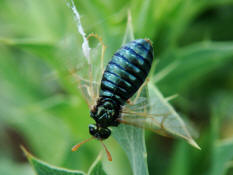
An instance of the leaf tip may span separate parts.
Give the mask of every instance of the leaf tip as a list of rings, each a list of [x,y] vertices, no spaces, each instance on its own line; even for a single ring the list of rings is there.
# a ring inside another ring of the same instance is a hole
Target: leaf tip
[[[29,161],[30,161],[33,156],[32,157],[31,153],[29,153],[27,149],[22,145],[20,145],[20,148],[23,152]]]
[[[201,150],[201,149],[197,143],[192,139],[191,139],[187,141],[189,142],[188,143],[194,147],[199,150]]]

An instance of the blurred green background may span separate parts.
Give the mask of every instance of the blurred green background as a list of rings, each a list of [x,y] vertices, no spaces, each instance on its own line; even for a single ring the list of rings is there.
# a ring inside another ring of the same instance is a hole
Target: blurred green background
[[[198,151],[183,141],[169,138],[165,138],[150,132],[146,132],[146,141],[148,157],[149,174],[170,175],[233,175],[233,0],[133,0],[129,1],[119,0],[77,0],[76,4],[81,16],[84,29],[88,33],[96,33],[102,37],[107,49],[105,57],[109,57],[121,46],[127,23],[127,11],[131,9],[135,38],[150,38],[153,42],[157,63],[151,79],[158,87],[165,97],[178,94],[178,98],[171,102],[178,112],[198,130],[200,137],[196,139],[202,150]],[[31,152],[41,159],[58,166],[86,171],[95,159],[102,148],[97,141],[92,141],[81,148],[79,152],[73,153],[70,150],[73,145],[89,136],[87,125],[92,122],[89,116],[88,108],[76,85],[67,74],[66,65],[72,65],[75,58],[80,57],[82,40],[76,29],[76,24],[71,10],[66,4],[66,0],[20,0],[0,0],[0,175],[30,175],[34,173],[19,147],[22,144]],[[106,143],[112,153],[115,162],[110,163],[103,157],[104,166],[108,173],[114,175],[121,174],[125,175],[132,174],[129,163],[125,154],[114,139],[110,138]]]

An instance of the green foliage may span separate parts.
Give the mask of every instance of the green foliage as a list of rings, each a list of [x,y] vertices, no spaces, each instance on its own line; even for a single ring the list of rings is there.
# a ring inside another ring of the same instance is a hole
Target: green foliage
[[[100,160],[101,157],[99,156],[96,160],[92,165],[89,170],[88,175],[107,175],[103,168],[103,166]]]
[[[213,42],[207,41],[205,42],[196,44],[172,51],[161,57],[161,61],[157,68],[155,76],[155,81],[158,82],[158,86],[165,91],[170,94],[177,93],[183,93],[188,90],[192,83],[199,83],[205,80],[205,75],[212,71],[216,70],[217,68],[227,64],[231,64],[233,55],[232,51],[233,47],[233,42]],[[167,86],[167,84],[172,84],[172,86]],[[167,65],[167,63],[168,62],[171,64]]]
[[[66,169],[59,168],[48,164],[38,159],[33,156],[22,147],[23,150],[27,157],[27,158],[33,167],[35,171],[38,175],[85,175],[86,173],[79,171],[74,171]],[[99,158],[98,158],[92,166],[89,171],[88,175],[106,175],[105,171],[103,170],[102,165]]]
[[[233,158],[233,141],[231,140],[226,140],[228,141],[223,141],[215,145],[214,149],[213,158],[213,166],[210,172],[210,174],[215,175],[222,174],[226,174],[226,172],[229,167],[228,168],[228,164]]]
[[[16,174],[29,175],[33,174],[32,169],[24,159],[19,144],[26,145],[31,152],[43,160],[57,166],[75,170],[79,169],[90,174],[142,174],[189,175],[203,174],[216,175],[232,175],[232,159],[233,117],[232,113],[233,85],[233,22],[233,0],[157,0],[107,1],[93,0],[75,1],[86,33],[96,33],[102,37],[107,49],[105,55],[107,61],[120,46],[123,38],[130,41],[133,29],[136,38],[148,38],[152,40],[155,51],[156,64],[150,78],[152,83],[149,87],[149,99],[159,103],[152,109],[161,112],[170,106],[160,92],[165,96],[179,95],[171,102],[175,109],[188,121],[192,121],[199,132],[197,142],[203,150],[197,150],[180,140],[166,139],[147,131],[144,140],[144,131],[139,128],[121,125],[113,130],[113,134],[118,144],[112,139],[107,140],[106,144],[113,156],[113,162],[109,164],[104,156],[94,162],[101,149],[100,145],[96,140],[86,144],[77,152],[73,154],[70,150],[73,145],[89,136],[87,125],[93,122],[89,116],[89,110],[76,84],[67,72],[67,68],[78,65],[83,61],[82,49],[82,39],[77,32],[71,9],[66,5],[66,1],[26,0],[18,1],[0,0],[0,141],[0,174],[11,175]],[[65,169],[58,169],[29,155],[30,162],[50,171],[69,172]],[[127,14],[130,9],[132,16],[132,25],[127,27]],[[190,125],[182,125],[176,119],[177,128],[184,126],[190,129]],[[181,130],[176,129],[170,132],[174,134]],[[179,118],[178,114],[174,112],[175,116]],[[145,141],[147,146],[146,152]]]
[[[137,175],[144,174],[148,174],[146,158],[147,158],[147,154],[145,144],[144,137],[144,133],[142,129],[131,126],[120,125],[119,127],[115,128],[114,129],[113,136],[121,146],[124,150],[127,155],[132,167],[133,174]]]

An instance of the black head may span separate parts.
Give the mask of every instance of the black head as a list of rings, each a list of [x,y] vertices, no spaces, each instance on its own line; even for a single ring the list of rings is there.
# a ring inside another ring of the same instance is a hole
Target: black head
[[[107,139],[111,134],[111,130],[107,128],[98,127],[94,124],[90,124],[89,127],[89,133],[96,138],[102,140]]]
[[[107,139],[111,134],[111,130],[107,128],[99,127],[94,124],[90,124],[89,127],[89,131],[92,136],[91,138],[85,140],[80,143],[76,144],[72,149],[72,151],[74,151],[78,150],[79,147],[85,143],[95,138],[99,140],[103,146],[105,150],[109,161],[112,161],[112,158],[110,153],[105,145],[102,140]]]

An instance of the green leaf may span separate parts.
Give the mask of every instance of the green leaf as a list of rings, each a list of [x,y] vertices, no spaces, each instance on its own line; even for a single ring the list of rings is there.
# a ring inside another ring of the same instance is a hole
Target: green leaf
[[[103,166],[101,162],[101,156],[100,154],[92,165],[89,170],[88,175],[107,175],[103,168]]]
[[[133,126],[129,126],[121,124],[117,128],[113,128],[113,136],[117,141],[123,149],[127,155],[131,165],[132,170],[134,175],[137,175],[148,174],[147,159],[147,154],[146,150],[144,134],[144,130],[140,128],[137,128]]]
[[[17,59],[12,56],[14,54],[6,54],[7,52],[3,55],[7,56],[7,59],[0,59],[1,64],[0,65],[1,73],[0,82],[1,80],[0,95],[1,96],[0,103],[0,109],[1,113],[0,118],[0,122],[6,123],[10,127],[14,128],[18,134],[21,134],[34,151],[44,159],[54,162],[58,164],[62,162],[67,150],[68,145],[70,142],[70,131],[64,121],[58,118],[53,114],[45,110],[40,103],[50,94],[44,83],[45,83],[43,78],[39,79],[34,74],[42,76],[41,63],[37,60],[32,59],[34,58],[29,59],[27,55],[17,54]],[[16,60],[22,60],[24,66],[18,64]],[[45,73],[45,67],[43,67],[43,73]],[[33,79],[37,79],[35,85]],[[27,63],[31,66],[26,67]],[[56,143],[56,147],[52,146]]]
[[[129,9],[128,14],[128,18],[127,25],[125,33],[123,40],[123,41],[122,45],[130,41],[134,40],[134,34],[133,30],[132,21],[131,11]]]
[[[154,77],[153,77],[159,88],[164,92],[168,94],[181,93],[185,90],[190,89],[190,85],[194,83],[200,83],[201,80],[204,80],[206,74],[229,62],[229,61],[233,59],[233,51],[232,53],[233,46],[233,42],[204,42],[185,47],[167,54],[162,57],[156,69],[157,71]]]
[[[220,141],[215,145],[214,150],[213,158],[212,163],[212,167],[210,171],[210,174],[213,175],[223,175],[225,174],[228,167],[227,164],[228,163],[233,159],[233,139],[229,139],[231,140]]]
[[[212,152],[211,167],[209,171],[209,174],[214,175],[225,175],[227,171],[230,167],[230,164],[233,158],[233,141],[231,129],[233,120],[232,116],[233,108],[232,110],[233,100],[233,93],[230,91],[221,91],[219,92],[214,94],[212,98],[211,99],[211,109],[212,115],[211,122],[212,148],[211,150]],[[224,138],[226,139],[221,139],[220,136]]]
[[[233,92],[231,91],[221,91],[219,92],[214,94],[210,101],[211,101],[211,108],[212,114],[220,119],[220,121],[226,119],[233,120],[232,116],[233,112],[233,107],[232,109],[233,103]]]
[[[28,159],[30,163],[33,167],[36,173],[36,174],[41,175],[85,175],[85,173],[81,171],[64,169],[62,168],[56,167],[40,160],[30,154],[30,153],[25,150],[25,148],[21,147]]]
[[[183,142],[179,141],[181,142],[177,142],[177,143],[174,148],[175,148],[173,152],[172,159],[172,160],[169,166],[170,166],[169,170],[168,175],[187,175],[190,167],[189,165],[190,161],[190,157],[186,155],[190,154],[189,153],[187,147],[188,149],[188,145]]]
[[[133,19],[135,22],[135,32],[138,36],[143,37],[152,37],[154,30],[157,30],[155,26],[155,22],[153,13],[155,8],[157,8],[153,5],[155,4],[153,0],[146,0],[142,1],[137,1],[140,3],[135,2],[135,5],[133,3],[134,7],[136,4],[138,6],[134,8],[137,12],[134,18]],[[140,27],[143,26],[145,27]],[[145,20],[146,19],[148,20]]]
[[[0,174],[3,175],[15,175],[16,171],[18,175],[32,175],[33,172],[31,168],[28,164],[19,164],[15,161],[11,160],[10,161],[9,154],[7,158],[4,154],[5,153],[0,152],[1,156],[0,161]]]
[[[37,158],[33,156],[22,146],[21,147],[21,148],[25,154],[30,163],[33,167],[36,173],[36,174],[41,175],[87,175],[84,172],[76,170],[71,170],[54,166],[42,161]],[[103,168],[101,161],[101,156],[99,155],[96,160],[90,168],[88,174],[89,175],[107,175]]]
[[[36,153],[37,153],[42,157],[47,160],[51,161],[51,162],[60,164],[63,160],[69,145],[70,141],[70,133],[68,128],[66,124],[59,119],[54,116],[39,110],[38,109],[33,111],[27,112],[22,109],[16,108],[12,106],[3,107],[2,105],[1,109],[2,115],[0,118],[0,120],[6,123],[11,127],[17,130],[17,132],[22,134],[25,138],[30,146],[32,146]],[[5,110],[11,110],[8,112]]]

